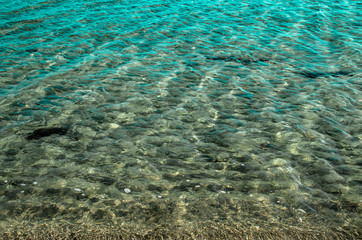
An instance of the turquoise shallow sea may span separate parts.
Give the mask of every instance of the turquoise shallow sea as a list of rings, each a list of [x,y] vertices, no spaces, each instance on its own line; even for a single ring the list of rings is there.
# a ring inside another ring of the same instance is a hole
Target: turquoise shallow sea
[[[353,0],[336,1],[218,0],[137,0],[74,1],[70,0],[16,0],[0,1],[0,239],[206,239],[356,239],[360,237],[362,193],[362,44],[362,2]]]

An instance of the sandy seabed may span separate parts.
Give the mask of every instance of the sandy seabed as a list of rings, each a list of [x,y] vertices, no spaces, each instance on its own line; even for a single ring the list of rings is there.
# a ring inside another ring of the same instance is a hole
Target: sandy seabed
[[[320,226],[312,226],[308,224],[297,226],[282,224],[250,223],[235,223],[229,222],[225,223],[205,222],[200,224],[187,226],[163,225],[152,228],[139,226],[124,226],[120,227],[114,226],[91,225],[85,224],[81,226],[71,225],[59,225],[55,223],[43,224],[35,226],[27,226],[19,225],[11,230],[0,233],[0,239],[56,239],[71,239],[75,240],[86,239],[270,239],[290,239],[297,240],[314,239],[318,240],[345,239],[360,239],[361,235],[361,230],[356,226],[330,227]]]

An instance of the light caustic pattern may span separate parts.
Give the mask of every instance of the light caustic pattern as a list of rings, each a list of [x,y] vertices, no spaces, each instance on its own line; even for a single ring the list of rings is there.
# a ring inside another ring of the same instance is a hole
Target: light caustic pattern
[[[361,65],[360,16],[357,1],[186,1],[83,1],[51,0],[47,1],[8,1],[0,6],[0,194],[0,230],[6,232],[20,221],[30,221],[37,224],[63,223],[88,226],[107,224],[120,227],[152,229],[169,224],[185,230],[190,226],[203,226],[207,223],[237,226],[273,226],[275,231],[293,225],[308,230],[310,226],[319,226],[325,233],[331,227],[348,226],[352,229],[360,224],[361,140]]]

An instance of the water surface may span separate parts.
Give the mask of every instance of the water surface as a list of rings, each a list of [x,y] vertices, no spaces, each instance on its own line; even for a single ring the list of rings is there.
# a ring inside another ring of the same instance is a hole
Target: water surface
[[[360,234],[361,218],[362,109],[361,56],[361,6],[359,1],[226,1],[222,0],[168,1],[72,1],[68,0],[28,1],[13,0],[0,3],[0,231],[3,237],[26,236],[36,239],[56,236],[85,238],[105,236],[111,237],[230,238],[243,237],[320,239],[355,238]]]

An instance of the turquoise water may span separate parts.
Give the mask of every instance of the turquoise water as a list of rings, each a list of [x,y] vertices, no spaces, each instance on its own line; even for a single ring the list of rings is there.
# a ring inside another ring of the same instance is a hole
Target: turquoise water
[[[362,106],[361,55],[361,1],[226,1],[222,0],[178,1],[71,1],[67,0],[33,1],[0,1],[0,233],[6,234],[16,231],[32,231],[41,225],[60,233],[59,226],[68,226],[76,232],[79,228],[122,229],[133,235],[162,228],[166,236],[175,229],[185,235],[201,231],[200,238],[213,229],[223,231],[231,226],[239,231],[282,231],[302,233],[310,231],[352,234],[361,223]]]

